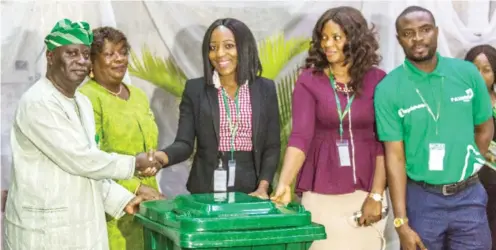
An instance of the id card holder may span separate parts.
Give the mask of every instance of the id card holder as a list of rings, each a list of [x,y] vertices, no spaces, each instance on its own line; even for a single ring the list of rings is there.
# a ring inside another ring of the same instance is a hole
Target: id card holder
[[[349,150],[349,145],[348,140],[344,139],[340,140],[339,139],[336,143],[338,150],[339,157],[340,161],[340,167],[350,167],[351,165],[350,155]]]
[[[214,170],[214,192],[226,192],[227,190],[227,173],[226,169],[220,167]]]
[[[444,167],[445,148],[445,144],[441,143],[430,143],[429,146],[429,170],[432,171],[443,171]]]
[[[236,165],[236,161],[234,160],[229,160],[228,163],[228,187],[234,187],[235,183],[235,179]]]
[[[223,192],[218,192],[220,193],[216,193],[212,194],[214,195],[214,201],[219,203],[223,203],[224,202],[228,199],[227,197],[227,193]]]

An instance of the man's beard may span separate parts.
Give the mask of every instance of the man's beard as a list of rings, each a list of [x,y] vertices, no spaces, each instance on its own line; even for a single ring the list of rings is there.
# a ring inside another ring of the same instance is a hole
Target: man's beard
[[[430,60],[435,56],[437,48],[435,47],[433,48],[429,48],[427,55],[422,57],[416,57],[410,54],[406,53],[405,49],[404,51],[407,58],[408,59],[414,62],[419,63],[425,62]]]

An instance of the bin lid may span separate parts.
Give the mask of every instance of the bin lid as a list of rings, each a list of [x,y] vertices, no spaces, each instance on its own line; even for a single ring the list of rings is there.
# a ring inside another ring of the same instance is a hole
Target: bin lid
[[[268,200],[264,200],[250,196],[244,193],[232,192],[227,193],[216,193],[204,194],[182,195],[178,196],[173,200],[163,200],[149,201],[141,203],[139,214],[143,217],[167,227],[177,228],[185,232],[218,231],[294,227],[307,225],[311,224],[311,220],[310,213],[304,209],[302,205],[291,203],[286,206],[279,206]]]

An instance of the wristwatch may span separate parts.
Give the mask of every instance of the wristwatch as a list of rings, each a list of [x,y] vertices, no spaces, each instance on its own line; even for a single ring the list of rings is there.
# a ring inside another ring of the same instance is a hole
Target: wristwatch
[[[408,218],[395,218],[393,222],[395,228],[397,228],[407,223],[408,223]]]
[[[371,198],[375,201],[380,202],[382,202],[382,195],[381,195],[377,193],[370,193],[369,196]]]

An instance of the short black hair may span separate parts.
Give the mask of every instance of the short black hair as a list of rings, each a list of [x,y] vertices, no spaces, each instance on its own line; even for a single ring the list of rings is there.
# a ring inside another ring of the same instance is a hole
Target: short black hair
[[[256,78],[262,74],[262,67],[258,52],[257,44],[254,36],[246,24],[234,18],[224,18],[215,20],[209,27],[206,32],[203,39],[202,50],[203,60],[204,76],[205,80],[208,85],[213,85],[213,81],[212,78],[214,70],[209,58],[211,36],[215,28],[222,26],[226,27],[233,33],[235,40],[238,57],[237,57],[236,80],[238,85],[242,85],[248,80],[249,83],[253,83],[256,79]]]
[[[400,13],[395,22],[396,31],[398,32],[399,28],[399,20],[403,17],[410,13],[415,12],[424,12],[428,13],[432,20],[434,25],[436,25],[436,22],[434,16],[431,11],[425,8],[418,6],[409,6]]]

